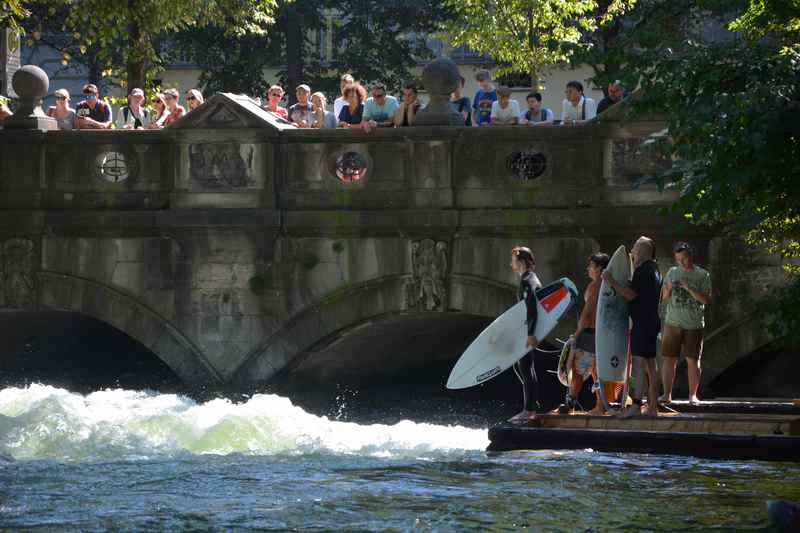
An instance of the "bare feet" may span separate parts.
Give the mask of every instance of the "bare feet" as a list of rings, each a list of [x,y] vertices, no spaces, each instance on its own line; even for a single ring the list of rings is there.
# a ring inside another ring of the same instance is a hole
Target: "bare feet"
[[[672,400],[671,395],[664,394],[660,396],[659,395],[658,402],[660,404],[668,404],[672,402]]]
[[[604,409],[600,405],[596,406],[588,412],[589,415],[596,416],[601,416],[605,414]]]
[[[696,395],[691,397],[690,397],[689,401],[690,405],[696,406],[700,405],[701,402],[697,396]]]
[[[649,417],[654,418],[658,417],[658,410],[656,406],[651,407],[649,405],[646,410],[646,416]]]
[[[618,416],[621,418],[626,419],[641,416],[641,405],[633,403],[625,408],[626,409],[621,410]]]

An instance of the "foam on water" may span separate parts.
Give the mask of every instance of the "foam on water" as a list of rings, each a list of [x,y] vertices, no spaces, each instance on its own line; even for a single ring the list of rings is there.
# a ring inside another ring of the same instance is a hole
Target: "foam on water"
[[[435,457],[484,449],[488,443],[486,431],[456,426],[444,426],[403,421],[393,425],[365,425],[334,421],[307,413],[286,398],[275,395],[259,394],[239,405],[222,398],[199,404],[184,396],[117,389],[96,392],[85,396],[49,386],[35,384],[25,388],[7,388],[0,391],[0,452],[16,459],[100,460],[147,458],[185,453],[212,454],[244,453],[257,455],[330,453],[391,457]]]

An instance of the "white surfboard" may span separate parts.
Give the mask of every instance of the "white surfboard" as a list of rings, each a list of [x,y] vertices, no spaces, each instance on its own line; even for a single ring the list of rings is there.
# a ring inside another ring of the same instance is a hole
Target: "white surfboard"
[[[452,370],[448,379],[447,388],[452,389],[468,388],[487,381],[510,367],[530,350],[526,347],[527,337],[527,312],[525,302],[520,301],[496,319],[475,339],[461,356]],[[538,314],[534,335],[541,341],[551,332],[558,322],[574,304],[577,298],[577,290],[572,281],[567,278],[562,278],[536,291]]]
[[[624,381],[625,377],[627,362],[629,319],[628,302],[608,284],[602,280],[599,295],[596,318],[596,334],[595,338],[598,378],[601,382],[608,381]],[[618,283],[626,286],[630,285],[632,267],[630,259],[625,246],[620,246],[613,255],[608,265],[607,269]]]

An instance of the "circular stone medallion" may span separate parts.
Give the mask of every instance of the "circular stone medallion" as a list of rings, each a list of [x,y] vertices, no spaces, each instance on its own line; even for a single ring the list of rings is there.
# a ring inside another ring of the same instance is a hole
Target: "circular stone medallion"
[[[96,166],[99,177],[111,183],[117,183],[123,181],[129,177],[129,168],[123,153],[112,151],[99,154],[96,159]]]

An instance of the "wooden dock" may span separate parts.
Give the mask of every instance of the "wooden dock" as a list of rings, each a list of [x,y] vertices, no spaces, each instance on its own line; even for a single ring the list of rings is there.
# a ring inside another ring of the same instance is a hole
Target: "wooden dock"
[[[545,415],[526,425],[501,424],[489,429],[490,451],[561,449],[591,449],[599,451],[688,455],[713,458],[785,461],[800,461],[800,414],[761,414],[746,412],[715,412],[669,413],[656,418],[640,417],[625,419],[613,416],[565,415]]]

